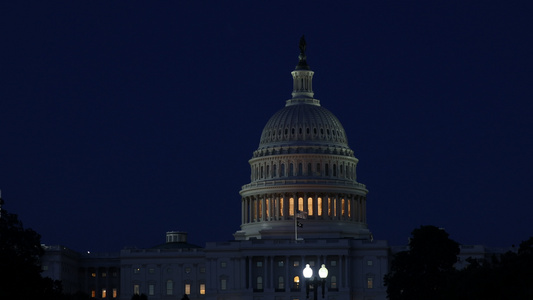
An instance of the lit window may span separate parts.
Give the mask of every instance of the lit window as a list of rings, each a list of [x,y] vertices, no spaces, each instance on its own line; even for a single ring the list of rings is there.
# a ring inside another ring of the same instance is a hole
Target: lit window
[[[201,291],[199,291],[201,295],[205,295],[205,287],[206,289],[205,283],[201,283],[199,286],[200,290]]]
[[[295,289],[299,289],[299,285],[300,279],[299,281],[299,276],[295,276],[293,279],[293,288]]]
[[[299,261],[295,260],[293,263],[294,268],[295,267],[298,267],[299,265]]]
[[[345,216],[345,200],[343,197],[341,200],[341,215],[344,216]]]
[[[373,287],[373,277],[367,277],[367,287],[368,289],[372,289]]]
[[[148,294],[150,295],[154,295],[155,293],[155,285],[153,284],[149,284],[148,287]]]
[[[226,290],[227,288],[227,279],[223,278],[222,278],[220,282],[220,286],[221,290]]]
[[[187,283],[186,285],[185,283],[185,294],[189,295],[191,292],[191,284]]]
[[[300,211],[304,211],[303,199],[304,198],[300,197],[298,199],[298,210]]]
[[[279,260],[278,262],[278,266],[281,267],[285,266],[284,265],[284,261],[283,260]]]
[[[308,203],[307,204],[308,208],[307,209],[308,213],[310,216],[313,215],[313,198],[311,197],[310,196],[307,200]]]
[[[92,272],[91,275],[91,277],[96,277],[96,273],[94,272]]]
[[[173,293],[173,281],[171,280],[167,280],[166,285],[166,295],[172,295]]]
[[[101,298],[106,298],[107,296],[107,291],[104,287],[104,289],[102,289],[101,294]]]
[[[95,298],[96,296],[96,291],[95,290],[91,290],[91,298]]]
[[[140,286],[139,284],[135,284],[133,287],[133,292],[134,296],[136,293],[137,295],[140,294]]]
[[[332,289],[336,289],[337,287],[337,285],[336,276],[331,276],[330,281],[330,286]]]
[[[113,288],[112,293],[113,293],[112,297],[115,298],[119,297],[118,296],[118,292],[117,288]]]
[[[322,199],[323,198],[319,197],[317,199],[317,211],[319,216],[322,216]]]

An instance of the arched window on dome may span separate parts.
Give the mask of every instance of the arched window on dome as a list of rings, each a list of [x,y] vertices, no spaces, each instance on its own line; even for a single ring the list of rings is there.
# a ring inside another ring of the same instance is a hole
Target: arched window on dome
[[[321,170],[320,163],[317,163],[316,170],[317,174],[320,175]]]
[[[289,199],[289,216],[294,216],[294,199],[295,198],[291,197]]]
[[[262,211],[263,205],[263,199],[259,199],[257,200],[258,204],[258,221],[262,221],[263,215]]]
[[[267,198],[265,200],[265,219],[268,221],[270,218],[270,200],[271,199]]]
[[[282,162],[280,170],[280,177],[284,177],[285,175],[285,166]]]
[[[266,168],[266,178],[269,178],[270,176],[270,165],[267,165]]]
[[[289,168],[289,174],[287,175],[291,176],[294,176],[294,164],[292,163],[290,163]]]
[[[303,199],[304,201],[303,197],[299,197],[298,200],[298,211],[304,211],[304,203]]]
[[[333,164],[333,171],[332,169],[333,173],[333,177],[336,177],[337,175],[337,169],[336,164]]]
[[[323,198],[319,197],[317,199],[317,214],[318,216],[322,216],[323,213],[322,208],[322,199]]]
[[[280,197],[279,200],[279,216],[282,217],[284,216],[284,197]]]
[[[303,167],[302,163],[299,163],[298,168],[298,176],[302,176],[303,174]]]
[[[264,177],[264,168],[262,165],[260,168],[260,179],[263,179]]]
[[[346,211],[345,207],[346,203],[344,198],[342,198],[341,201],[341,216],[344,218],[346,215]]]
[[[257,199],[253,199],[252,201],[253,205],[252,204],[253,215],[252,213],[253,217],[253,222],[257,222],[258,220],[258,214],[257,216],[258,208],[258,203]]]
[[[312,164],[310,163],[308,163],[307,170],[307,174],[308,176],[312,176]]]
[[[314,214],[313,207],[313,199],[312,197],[308,197],[307,202],[307,207],[308,215],[311,216]]]
[[[277,165],[275,164],[273,165],[272,176],[273,178],[277,176]]]
[[[326,163],[325,166],[325,176],[329,176],[329,164]]]

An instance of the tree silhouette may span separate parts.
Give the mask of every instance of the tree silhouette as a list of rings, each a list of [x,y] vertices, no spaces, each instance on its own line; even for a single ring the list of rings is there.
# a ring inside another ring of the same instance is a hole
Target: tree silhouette
[[[462,270],[458,271],[457,276],[454,280],[454,288],[453,290],[456,300],[469,299],[482,299],[486,300],[497,299],[533,299],[533,287],[531,283],[533,282],[533,237],[528,240],[522,242],[517,252],[509,251],[501,255],[494,255],[490,259],[480,260],[468,259],[469,265]]]
[[[460,250],[458,243],[450,239],[447,232],[434,226],[421,226],[420,228],[413,230],[409,245],[409,250],[397,253],[393,258],[390,272],[386,275],[384,279],[387,290],[388,298],[392,300],[425,300],[430,299],[434,300],[445,299],[449,296],[449,282],[455,272],[454,265],[457,261],[457,256]]]
[[[2,209],[0,215],[0,299],[59,299],[61,296],[61,283],[58,281],[54,281],[49,278],[41,278],[41,272],[40,258],[44,253],[40,241],[40,235],[31,229],[25,229],[22,223],[15,214],[11,214]]]

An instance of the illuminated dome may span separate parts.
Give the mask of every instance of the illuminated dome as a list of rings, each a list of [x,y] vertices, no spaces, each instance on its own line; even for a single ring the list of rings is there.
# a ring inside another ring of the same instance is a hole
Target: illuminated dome
[[[258,150],[273,149],[277,147],[288,146],[311,146],[334,147],[337,149],[349,149],[346,136],[344,129],[338,119],[328,110],[322,107],[315,98],[314,101],[293,101],[292,99],[287,101],[286,107],[274,114],[267,123],[263,130]]]
[[[314,98],[312,87],[312,78],[314,73],[307,64],[305,52],[305,40],[301,37],[299,62],[292,74],[293,80],[292,99],[286,101],[285,107],[273,115],[263,129],[258,147],[249,162],[251,169],[251,182],[243,186],[241,190],[242,220],[241,229],[234,234],[237,240],[275,238],[344,238],[370,239],[370,234],[366,222],[366,196],[368,192],[365,185],[357,182],[356,169],[358,161],[348,144],[346,134],[339,120],[328,110],[320,105],[320,101]],[[299,222],[295,216],[305,217],[305,221]],[[298,225],[303,225],[302,229],[298,231]]]

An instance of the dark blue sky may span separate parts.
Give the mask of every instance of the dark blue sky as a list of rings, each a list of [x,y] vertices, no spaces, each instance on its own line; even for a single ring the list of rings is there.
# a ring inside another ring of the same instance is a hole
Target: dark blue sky
[[[352,1],[238,1],[152,1],[148,2],[108,1],[22,2],[0,3],[1,54],[0,61],[0,187],[7,211],[17,213],[25,225],[40,233],[45,244],[62,244],[80,251],[117,251],[126,246],[148,247],[164,242],[166,230],[188,231],[189,241],[203,246],[206,241],[229,241],[240,224],[240,187],[250,181],[248,160],[257,147],[264,124],[292,96],[291,72],[297,64],[299,37],[306,34],[308,63],[315,72],[314,86],[315,97],[341,120],[359,163],[358,180],[368,186],[368,224],[376,239],[385,239],[394,245],[405,244],[412,229],[424,224],[444,227],[458,243],[503,246],[517,244],[533,235],[531,183],[533,179],[533,95],[532,6],[529,1],[502,3],[487,1],[401,1],[356,3]]]

